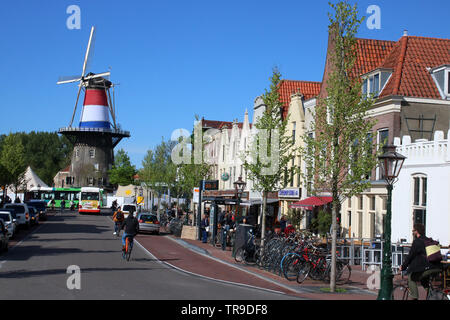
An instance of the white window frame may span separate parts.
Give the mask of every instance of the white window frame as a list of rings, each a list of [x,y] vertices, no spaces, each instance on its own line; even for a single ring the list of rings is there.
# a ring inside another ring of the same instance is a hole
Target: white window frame
[[[425,216],[426,216],[428,200],[427,198],[425,205],[422,200],[423,200],[423,179],[427,179],[427,192],[428,190],[428,180],[429,180],[427,175],[423,173],[415,173],[411,175],[412,187],[411,208],[411,212],[412,216],[411,217],[414,224],[414,212],[416,209],[419,210],[424,210],[425,212]],[[415,198],[415,185],[414,181],[415,177],[419,179],[419,200],[418,204],[414,204]]]
[[[370,96],[372,89],[372,88],[374,81],[376,75],[378,75],[378,90],[374,97],[378,97],[380,94],[383,88],[381,88],[381,72],[379,71],[372,73],[364,77],[363,78],[363,82],[366,81],[367,81],[367,86],[365,96],[368,97]],[[370,85],[372,82],[372,86]]]
[[[444,86],[444,95],[448,98],[450,98],[450,82],[449,84],[450,69],[446,69],[445,71]]]

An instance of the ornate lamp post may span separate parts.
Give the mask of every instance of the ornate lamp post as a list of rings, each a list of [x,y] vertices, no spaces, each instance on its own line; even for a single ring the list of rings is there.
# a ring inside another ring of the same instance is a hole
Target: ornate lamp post
[[[246,182],[242,180],[242,177],[240,176],[237,181],[234,182],[235,189],[237,200],[237,205],[236,216],[236,220],[238,217],[238,213],[240,213],[240,208],[239,210],[241,198],[246,185]]]
[[[240,176],[237,181],[234,182],[235,192],[237,200],[236,205],[236,211],[235,222],[237,222],[240,215],[240,203],[242,195],[246,185],[246,182],[242,180],[242,177]],[[235,245],[234,245],[232,253],[232,256],[235,257],[236,248]],[[236,227],[237,229],[237,224]]]
[[[380,170],[387,183],[388,198],[387,201],[387,210],[385,220],[385,235],[383,247],[383,266],[381,272],[381,287],[378,294],[378,300],[392,300],[393,282],[392,265],[391,242],[391,219],[392,215],[391,208],[392,194],[393,186],[399,174],[406,157],[396,152],[396,147],[392,145],[387,145],[383,147],[384,154],[378,157],[379,160]]]

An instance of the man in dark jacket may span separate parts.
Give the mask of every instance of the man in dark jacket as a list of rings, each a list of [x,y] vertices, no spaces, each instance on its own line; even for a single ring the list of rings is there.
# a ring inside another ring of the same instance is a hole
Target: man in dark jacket
[[[414,239],[409,253],[399,270],[402,271],[407,270],[408,278],[409,295],[413,300],[417,300],[419,296],[418,293],[418,287],[417,282],[425,280],[432,274],[440,271],[439,266],[433,264],[428,261],[425,246],[425,228],[423,224],[414,224],[413,231],[413,235]]]
[[[133,239],[139,231],[139,223],[133,213],[130,213],[127,218],[122,222],[121,229],[125,229],[122,238],[123,252],[125,249],[126,241],[126,237],[130,237]]]

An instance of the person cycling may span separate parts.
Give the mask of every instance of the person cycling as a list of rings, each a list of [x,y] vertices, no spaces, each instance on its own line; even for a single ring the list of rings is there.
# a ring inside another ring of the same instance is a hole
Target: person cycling
[[[139,231],[139,223],[135,215],[130,213],[126,219],[122,222],[121,227],[120,229],[124,229],[124,232],[122,238],[122,242],[123,248],[122,246],[122,251],[125,251],[126,241],[126,237],[130,237],[132,241]]]
[[[114,227],[114,231],[113,235],[117,235],[120,233],[120,229],[122,224],[124,220],[125,219],[124,214],[119,207],[117,211],[115,211],[113,215]]]
[[[417,223],[413,227],[413,235],[414,239],[409,253],[399,270],[400,271],[406,271],[408,275],[409,296],[414,300],[418,300],[419,296],[418,286],[417,282],[421,282],[422,286],[426,286],[428,277],[432,274],[440,271],[440,264],[430,263],[427,259],[427,255],[425,247],[425,225]]]

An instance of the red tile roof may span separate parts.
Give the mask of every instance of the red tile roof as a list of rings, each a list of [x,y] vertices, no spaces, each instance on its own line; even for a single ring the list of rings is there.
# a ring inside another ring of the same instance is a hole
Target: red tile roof
[[[357,55],[355,64],[353,70],[353,74],[361,75],[371,71],[379,67],[392,50],[396,43],[393,41],[378,40],[368,39],[364,39],[358,38],[356,43],[357,49]]]
[[[210,120],[206,120],[202,119],[202,128],[206,129],[211,128],[219,129],[223,127],[225,125],[229,125],[231,128],[232,122],[220,121]]]
[[[392,50],[395,45],[394,41],[379,40],[358,38],[356,41],[356,50],[357,50],[355,63],[351,72],[351,76],[358,77],[379,67]],[[328,79],[331,72],[331,50],[334,50],[333,41],[331,34],[328,43],[328,48],[327,59],[322,84],[320,95],[323,99],[327,95],[326,91]]]
[[[287,116],[289,106],[291,99],[291,95],[297,92],[303,94],[305,100],[307,100],[317,96],[319,94],[321,86],[321,82],[304,81],[292,80],[281,80],[279,88],[280,101],[283,106],[283,119]]]
[[[398,41],[390,54],[379,67],[393,69],[393,73],[390,79],[381,93],[379,97],[384,97],[392,95],[427,98],[442,99],[435,83],[427,69],[437,67],[446,64],[450,64],[450,39],[441,39],[411,36],[404,36]]]
[[[229,129],[231,129],[233,125],[233,122],[221,121],[210,120],[206,120],[202,119],[202,125],[203,129],[207,129],[212,128],[217,129],[221,129],[225,127]],[[241,129],[243,128],[243,122],[238,122],[238,128]],[[253,124],[249,123],[250,128],[253,126],[251,125]]]

